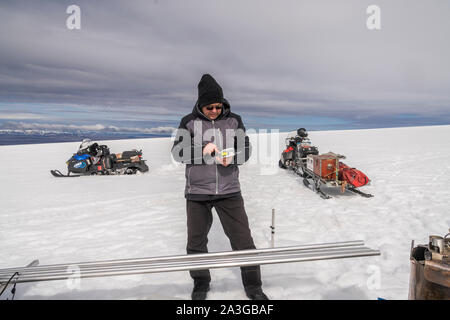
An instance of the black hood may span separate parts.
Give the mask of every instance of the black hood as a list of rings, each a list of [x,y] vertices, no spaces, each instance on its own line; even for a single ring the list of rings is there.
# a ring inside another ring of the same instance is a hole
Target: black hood
[[[221,102],[223,104],[223,108],[222,112],[218,117],[216,120],[219,120],[223,118],[228,116],[230,112],[230,105],[228,101],[224,98],[223,98]],[[192,112],[195,116],[199,117],[205,120],[212,121],[204,115],[201,110],[199,106],[199,101],[197,100]]]

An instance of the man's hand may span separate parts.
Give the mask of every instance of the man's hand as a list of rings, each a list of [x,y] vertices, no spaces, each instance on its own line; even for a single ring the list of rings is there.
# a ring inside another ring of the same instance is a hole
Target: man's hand
[[[216,145],[212,143],[208,143],[203,149],[203,156],[207,154],[211,155],[214,151],[217,155],[219,152],[219,151]]]
[[[216,157],[216,159],[217,163],[218,163],[226,167],[232,163],[233,159],[233,157],[228,157],[224,158]]]

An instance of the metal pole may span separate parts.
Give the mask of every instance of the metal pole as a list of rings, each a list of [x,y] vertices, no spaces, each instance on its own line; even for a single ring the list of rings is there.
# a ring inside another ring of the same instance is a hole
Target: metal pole
[[[181,261],[170,263],[169,262],[156,264],[132,266],[128,265],[112,267],[106,267],[102,269],[97,269],[91,268],[87,269],[79,268],[82,277],[86,277],[92,274],[103,274],[106,276],[110,274],[114,275],[118,272],[126,272],[133,272],[130,274],[158,272],[165,272],[169,267],[169,271],[173,268],[183,268],[183,270],[189,270],[224,267],[231,263],[247,265],[251,265],[264,264],[264,261],[277,261],[282,264],[286,259],[295,259],[312,258],[323,255],[338,255],[342,254],[351,255],[355,254],[360,255],[375,255],[380,253],[368,248],[345,248],[341,249],[322,250],[322,252],[291,252],[287,254],[271,254],[262,256],[244,257],[237,257],[214,259],[206,261]],[[67,270],[58,270],[53,272],[49,271],[44,271],[39,273],[33,272],[25,272],[20,275],[18,282],[25,282],[41,280],[67,279],[69,276]]]
[[[114,270],[110,270],[86,272],[80,272],[80,278],[86,278],[112,276],[128,275],[163,272],[170,272],[190,270],[195,270],[215,268],[236,267],[281,263],[312,261],[334,259],[357,257],[372,256],[381,254],[378,250],[364,249],[366,250],[361,250],[342,252],[326,252],[308,255],[303,254],[297,255],[289,255],[279,258],[270,257],[266,259],[257,258],[250,261],[243,261],[233,258],[229,261],[224,262],[220,262],[201,263],[194,265],[183,263],[175,264],[171,266],[151,267],[151,266],[138,269]],[[53,274],[55,275],[32,276],[28,277],[22,276],[16,281],[17,283],[26,282],[61,280],[67,279],[72,276],[68,274]]]
[[[70,266],[75,265],[81,268],[86,266],[121,265],[127,264],[146,263],[160,261],[176,261],[196,259],[206,259],[220,257],[243,256],[243,255],[276,252],[283,252],[321,249],[328,248],[334,248],[360,246],[364,245],[364,242],[360,240],[349,241],[329,243],[306,245],[292,246],[276,248],[251,249],[247,250],[231,251],[217,252],[201,254],[183,255],[167,256],[143,258],[131,259],[122,259],[98,261],[74,263],[62,264],[44,265],[32,267],[33,271],[56,269],[65,269]],[[20,267],[18,268],[12,268],[0,269],[0,276],[11,274],[11,272],[19,272],[28,271],[26,268]]]
[[[272,212],[272,217],[271,234],[271,247],[274,248],[275,246],[275,210],[273,207]]]
[[[179,261],[168,261],[162,262],[160,261],[147,263],[118,265],[112,266],[105,265],[101,266],[81,266],[76,265],[80,272],[85,272],[100,271],[118,269],[135,269],[151,267],[162,267],[176,265],[196,265],[234,261],[251,261],[257,259],[272,259],[283,258],[287,256],[297,256],[304,255],[302,256],[327,253],[336,253],[362,251],[371,249],[364,247],[350,247],[346,248],[319,249],[312,251],[293,251],[285,253],[280,252],[252,255],[213,258],[207,259],[194,259]],[[63,274],[67,273],[67,268],[60,268],[53,270],[27,270],[21,273],[21,277],[35,275],[40,275]]]

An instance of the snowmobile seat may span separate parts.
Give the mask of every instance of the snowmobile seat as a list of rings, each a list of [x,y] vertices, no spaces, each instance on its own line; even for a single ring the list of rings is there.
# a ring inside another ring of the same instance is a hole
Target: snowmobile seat
[[[295,139],[291,139],[289,142],[288,148],[289,147],[291,147],[296,148],[297,147],[297,143],[296,143]]]
[[[139,152],[135,150],[131,150],[133,151],[125,151],[122,153],[122,157],[120,158],[125,159],[130,159],[132,157],[139,156]]]

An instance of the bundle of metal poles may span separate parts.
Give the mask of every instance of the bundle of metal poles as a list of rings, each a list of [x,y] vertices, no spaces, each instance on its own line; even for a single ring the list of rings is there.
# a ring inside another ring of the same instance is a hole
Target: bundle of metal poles
[[[74,268],[77,272],[76,276],[83,278],[101,277],[153,273],[220,268],[296,262],[371,256],[380,255],[379,251],[365,247],[363,241],[341,242],[261,249],[209,253],[199,254],[168,256],[133,259],[127,259],[48,265],[14,268],[0,269],[0,284],[5,283],[11,279],[11,283],[17,283],[68,279],[74,277]],[[12,280],[11,276],[17,272],[17,276]]]

